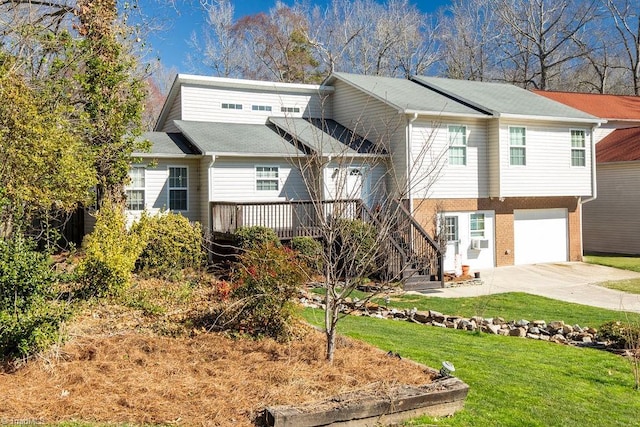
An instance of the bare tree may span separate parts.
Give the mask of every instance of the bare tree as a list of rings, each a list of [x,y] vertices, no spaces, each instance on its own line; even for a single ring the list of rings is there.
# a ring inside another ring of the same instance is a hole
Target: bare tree
[[[439,16],[439,39],[442,45],[442,62],[444,66],[444,76],[451,78],[481,81],[490,80],[496,76],[496,54],[498,50],[497,43],[501,36],[494,9],[491,0],[454,0],[451,6]]]
[[[503,67],[505,71],[505,79],[526,88],[532,87],[544,90],[562,86],[558,78],[561,74],[563,67],[569,67],[574,61],[582,59],[587,53],[589,46],[582,42],[587,25],[596,18],[598,3],[594,0],[587,1],[571,0],[559,2],[550,0],[493,0],[492,3],[499,18],[499,22],[504,30],[501,47]]]
[[[620,37],[620,41],[623,47],[623,54],[626,71],[629,73],[632,84],[631,90],[634,95],[640,95],[640,15],[637,2],[630,0],[602,0],[612,19],[614,27]]]
[[[363,283],[363,278],[375,277],[381,286],[378,290],[387,288],[415,271],[429,275],[436,273],[442,260],[437,243],[416,223],[404,202],[412,192],[416,197],[425,197],[443,167],[447,147],[439,149],[434,146],[435,135],[439,130],[439,123],[433,123],[420,142],[414,141],[411,167],[407,170],[394,166],[398,162],[390,154],[391,137],[406,125],[404,118],[394,114],[387,117],[378,117],[383,132],[366,132],[367,126],[364,121],[350,127],[361,130],[358,134],[343,127],[332,120],[314,119],[287,119],[289,135],[305,135],[306,144],[312,141],[313,150],[307,150],[307,155],[291,157],[294,167],[300,171],[310,195],[310,204],[295,213],[297,220],[322,241],[324,246],[322,259],[325,291],[325,309],[326,359],[331,362],[336,348],[336,330],[339,320],[344,316],[353,292]],[[369,290],[358,308],[366,308],[365,303],[376,294],[376,290]],[[371,193],[362,198],[364,188],[372,189]]]

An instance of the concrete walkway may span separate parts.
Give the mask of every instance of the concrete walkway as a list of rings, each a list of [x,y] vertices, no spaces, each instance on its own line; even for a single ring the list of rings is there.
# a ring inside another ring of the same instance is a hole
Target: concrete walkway
[[[479,271],[483,284],[431,290],[420,292],[425,295],[449,298],[460,297],[474,297],[491,294],[510,292],[524,292],[569,302],[616,310],[640,312],[640,294],[630,294],[597,286],[595,284],[607,281],[640,278],[640,273],[596,265],[577,262],[542,264],[501,267]]]

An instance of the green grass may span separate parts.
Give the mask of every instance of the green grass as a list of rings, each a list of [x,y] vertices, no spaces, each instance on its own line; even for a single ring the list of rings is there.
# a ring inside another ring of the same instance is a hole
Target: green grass
[[[640,272],[640,257],[636,256],[620,255],[590,255],[584,257],[585,262],[633,271]],[[638,279],[632,279],[617,281],[612,281],[601,283],[598,285],[608,288],[630,293],[640,294],[640,278]]]
[[[628,280],[611,281],[598,284],[600,286],[625,292],[630,293],[636,294],[640,294],[640,279],[626,279]]]
[[[627,313],[566,302],[520,292],[487,295],[478,297],[458,298],[445,298],[412,294],[391,297],[390,307],[401,309],[410,309],[414,307],[421,311],[433,310],[449,315],[458,315],[468,317],[478,315],[486,318],[493,317],[501,317],[508,321],[513,320],[526,319],[530,321],[541,319],[547,321],[562,320],[569,324],[576,324],[598,328],[602,323],[613,320],[633,320],[640,323],[640,313]],[[384,298],[373,298],[374,302],[384,305]],[[354,293],[359,299],[364,299],[365,293]]]
[[[640,272],[640,257],[636,256],[618,255],[590,255],[584,257],[584,261],[588,263],[602,265],[622,269]]]
[[[603,351],[576,348],[545,342],[423,326],[407,322],[349,316],[339,323],[340,333],[368,342],[386,351],[391,350],[420,363],[439,368],[443,360],[450,360],[456,366],[456,376],[470,385],[470,391],[463,411],[450,418],[438,419],[423,418],[416,420],[416,424],[463,426],[620,426],[637,425],[640,416],[639,393],[634,391],[630,364],[623,358]],[[307,320],[319,326],[322,322],[322,311],[307,309],[304,313]]]

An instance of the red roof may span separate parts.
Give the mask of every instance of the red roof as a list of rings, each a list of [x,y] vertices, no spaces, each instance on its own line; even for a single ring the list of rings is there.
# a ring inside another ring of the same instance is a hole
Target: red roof
[[[640,120],[640,96],[614,95],[585,93],[559,92],[534,90],[534,93],[556,101],[603,119],[634,120]]]
[[[596,158],[598,164],[612,162],[633,161],[640,160],[640,127],[631,127],[633,128],[617,129],[611,133],[596,144]]]

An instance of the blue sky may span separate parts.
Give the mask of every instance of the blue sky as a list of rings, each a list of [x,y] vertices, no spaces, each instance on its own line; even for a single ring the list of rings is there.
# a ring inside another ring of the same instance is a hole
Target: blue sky
[[[155,31],[147,40],[154,56],[159,56],[162,63],[167,69],[174,68],[178,73],[204,72],[204,70],[195,70],[187,62],[187,54],[190,48],[189,40],[193,31],[197,34],[201,32],[205,17],[199,5],[199,0],[176,0],[174,7],[169,6],[167,0],[139,0],[139,4],[145,14],[153,16],[159,20],[166,29],[161,31]],[[267,11],[274,6],[276,0],[233,0],[236,18],[251,14]],[[443,5],[449,3],[449,0],[422,0],[412,2],[425,12],[431,12]],[[311,4],[325,5],[328,0],[311,0]],[[286,4],[292,4],[293,0],[285,1]]]

